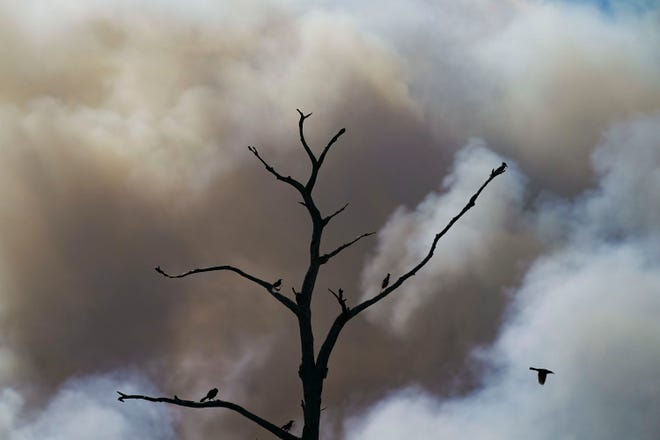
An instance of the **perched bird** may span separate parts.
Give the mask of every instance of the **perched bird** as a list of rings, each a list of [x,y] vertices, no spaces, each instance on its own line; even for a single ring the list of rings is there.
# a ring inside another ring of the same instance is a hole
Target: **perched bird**
[[[274,290],[279,291],[282,284],[282,279],[278,279],[272,286]]]
[[[381,286],[382,289],[384,289],[388,286],[390,278],[390,273],[387,273],[386,277],[383,280]]]
[[[543,385],[545,382],[548,374],[554,374],[554,372],[550,370],[542,368],[537,368],[531,367],[528,369],[539,372],[538,373],[538,381],[540,385]]]
[[[497,169],[493,169],[491,172],[492,175],[498,175],[504,172],[507,166],[508,165],[504,162],[502,162],[502,164]]]
[[[218,389],[216,388],[214,388],[210,390],[209,391],[205,397],[200,400],[200,402],[204,402],[206,400],[210,400],[214,399],[217,395],[218,393]]]
[[[291,428],[292,428],[294,424],[294,420],[290,420],[290,421],[286,423],[286,424],[281,427],[281,429],[287,432],[289,432]]]

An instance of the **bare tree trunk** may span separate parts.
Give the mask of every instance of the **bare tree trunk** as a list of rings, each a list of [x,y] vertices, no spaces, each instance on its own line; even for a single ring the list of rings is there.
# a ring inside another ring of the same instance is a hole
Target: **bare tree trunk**
[[[321,400],[323,384],[323,378],[315,368],[309,372],[303,372],[302,376],[304,399],[304,426],[302,436],[302,440],[318,440],[320,427]]]

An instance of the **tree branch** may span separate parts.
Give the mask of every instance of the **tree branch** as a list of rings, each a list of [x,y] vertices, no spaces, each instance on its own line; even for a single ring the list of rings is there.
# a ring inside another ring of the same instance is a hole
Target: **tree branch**
[[[318,173],[329,150],[332,146],[339,138],[342,135],[346,132],[346,128],[342,128],[335,134],[324,148],[318,158],[314,154],[306,140],[304,133],[304,121],[313,114],[311,113],[305,115],[300,109],[296,109],[300,117],[299,120],[299,134],[301,143],[309,158],[312,165],[312,169],[308,181],[305,185],[305,189],[311,194],[312,191],[317,179]]]
[[[334,321],[319,351],[316,362],[318,368],[325,372],[327,371],[329,359],[333,349],[338,339],[340,332],[348,321],[358,314],[355,313],[350,309],[339,314]]]
[[[357,237],[351,241],[344,244],[340,246],[331,252],[327,254],[322,255],[319,257],[321,264],[325,264],[329,259],[335,256],[343,250],[350,246],[354,244],[361,239],[369,236],[374,234],[376,232],[368,232],[370,233],[365,233]]]
[[[300,140],[311,161],[313,168],[316,168],[318,163],[317,159],[311,150],[309,146],[306,141],[304,134],[304,122],[306,118],[311,117],[312,113],[305,115],[300,109],[296,109],[300,116],[299,121],[299,130]]]
[[[322,164],[328,151],[331,147],[339,138],[342,135],[346,132],[346,128],[341,128],[335,136],[331,139],[323,150],[321,154],[318,159],[318,166],[319,168]]]
[[[212,400],[204,402],[200,402],[180,399],[175,396],[174,398],[162,397],[153,397],[141,395],[129,395],[117,390],[119,395],[118,400],[122,402],[132,399],[145,400],[153,402],[167,403],[180,406],[194,408],[226,408],[236,412],[247,418],[272,433],[280,439],[289,440],[299,440],[299,438],[283,430],[279,427],[268,421],[258,416],[239,405],[231,402],[220,400]]]
[[[323,219],[323,224],[324,226],[328,224],[332,218],[333,218],[345,210],[349,205],[349,203],[346,203],[344,206],[333,213],[329,215]]]
[[[265,167],[267,171],[274,175],[277,179],[286,183],[292,186],[302,194],[304,193],[304,186],[298,181],[290,176],[284,176],[279,173],[269,164],[261,157],[256,148],[252,146],[248,146],[249,151],[252,152]]]
[[[408,272],[399,277],[394,283],[369,300],[366,300],[351,310],[351,318],[355,316],[364,310],[387,296],[401,285],[409,278],[413,276],[430,260],[433,255],[438,242],[465,213],[475,206],[476,200],[488,184],[497,176],[505,172],[507,165],[503,162],[499,168],[491,170],[490,176],[470,198],[468,202],[458,214],[450,220],[446,226],[440,232],[436,234],[428,253],[421,261]]]
[[[346,299],[343,294],[343,289],[339,288],[338,293],[336,293],[331,289],[328,288],[328,290],[336,299],[341,307],[342,313],[346,313],[348,312],[350,308],[346,305]]]
[[[229,265],[223,265],[221,266],[214,266],[210,267],[193,269],[181,274],[176,275],[172,275],[164,271],[160,266],[156,266],[155,270],[162,275],[168,278],[182,278],[199,273],[217,271],[229,271],[234,272],[247,279],[263,287],[268,293],[284,305],[295,314],[298,315],[298,307],[296,303],[279,292],[280,287],[278,283],[282,283],[280,279],[274,283],[270,283],[247,273],[240,269]]]
[[[507,165],[503,162],[499,168],[491,170],[490,176],[470,198],[468,202],[458,214],[450,220],[446,226],[440,232],[436,234],[428,253],[420,262],[409,271],[401,276],[392,284],[383,290],[377,295],[344,312],[337,316],[326,337],[319,351],[317,362],[318,367],[322,369],[327,369],[327,363],[341,331],[347,322],[372,305],[383,299],[403,284],[409,278],[415,275],[432,257],[438,242],[467,211],[474,207],[477,199],[486,186],[497,176],[505,172]]]

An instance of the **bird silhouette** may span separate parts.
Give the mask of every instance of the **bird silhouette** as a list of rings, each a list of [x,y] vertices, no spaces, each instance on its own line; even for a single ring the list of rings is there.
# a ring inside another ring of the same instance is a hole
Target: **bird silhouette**
[[[386,277],[383,280],[381,286],[382,289],[384,289],[388,286],[390,278],[390,273],[387,273]]]
[[[294,420],[290,420],[290,421],[285,424],[286,425],[281,426],[281,429],[287,432],[289,432],[291,428],[292,428],[294,424]]]
[[[491,174],[494,175],[498,175],[504,172],[507,166],[508,165],[504,162],[502,162],[502,164],[496,169],[492,169]]]
[[[205,397],[200,400],[200,402],[204,402],[206,400],[210,400],[214,399],[217,395],[218,393],[218,389],[216,388],[214,388],[210,390],[209,391]]]
[[[278,279],[272,286],[274,290],[279,291],[282,283],[282,279]]]
[[[531,367],[528,369],[539,372],[538,373],[538,381],[540,385],[543,385],[545,382],[548,374],[554,374],[554,372],[550,370],[542,368],[539,368]]]

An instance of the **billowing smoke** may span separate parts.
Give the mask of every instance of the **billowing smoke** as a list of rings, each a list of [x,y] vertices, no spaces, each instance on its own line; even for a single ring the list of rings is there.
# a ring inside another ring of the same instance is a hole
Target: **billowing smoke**
[[[302,177],[309,167],[298,143],[296,107],[315,114],[306,122],[309,141],[318,149],[342,126],[348,130],[331,152],[319,180],[318,202],[327,213],[351,202],[327,232],[326,248],[368,231],[378,231],[377,238],[348,250],[320,277],[315,309],[319,339],[339,309],[326,288],[343,287],[350,305],[372,294],[385,273],[402,274],[424,255],[434,235],[456,214],[493,168],[506,161],[510,168],[485,190],[474,209],[440,242],[434,260],[396,294],[348,326],[333,356],[324,401],[325,438],[388,438],[441,436],[524,438],[652,438],[660,396],[652,372],[659,367],[655,346],[660,334],[651,316],[657,311],[660,185],[660,67],[658,9],[645,2],[611,2],[606,10],[583,2],[493,1],[381,2],[375,11],[371,2],[170,2],[98,2],[55,2],[49,9],[29,2],[0,2],[0,349],[0,432],[13,440],[40,438],[88,438],[90,426],[108,427],[110,438],[261,438],[266,433],[227,411],[184,411],[143,402],[117,402],[115,390],[201,398],[210,388],[274,421],[300,420],[297,329],[287,310],[230,273],[167,281],[152,271],[157,264],[173,272],[206,265],[233,264],[266,279],[284,278],[283,292],[299,285],[306,259],[308,222],[288,187],[276,184],[245,147],[253,145],[283,173]],[[533,364],[557,371],[541,389],[526,368]]]
[[[11,388],[4,388],[0,394],[0,436],[14,440],[47,440],[103,438],[110,440],[117,440],[129,438],[146,438],[175,439],[174,420],[171,413],[166,407],[148,406],[132,409],[119,405],[107,405],[107,398],[117,388],[158,392],[153,385],[136,375],[109,374],[104,376],[94,376],[83,379],[74,379],[63,384],[54,396],[37,409],[28,409],[21,393]]]
[[[515,244],[525,239],[523,218],[524,180],[518,171],[509,167],[509,175],[503,184],[495,184],[489,191],[489,196],[480,200],[473,213],[458,224],[444,240],[432,259],[421,273],[408,282],[402,292],[385,306],[369,310],[374,316],[392,325],[399,332],[404,331],[410,321],[433,296],[455,295],[457,285],[461,286],[459,295],[463,297],[475,296],[469,300],[476,302],[489,290],[499,289],[506,272],[512,272],[511,261],[515,261],[517,254],[525,254]],[[397,277],[408,271],[427,255],[433,236],[460,211],[484,180],[484,172],[490,165],[502,163],[502,158],[494,154],[478,141],[474,140],[458,153],[454,170],[443,179],[444,194],[429,193],[412,213],[404,207],[397,209],[380,231],[377,252],[363,271],[363,287],[366,299],[377,294],[380,287],[378,280],[388,271]],[[457,310],[446,309],[437,319],[449,319]]]
[[[657,312],[660,308],[659,222],[657,209],[646,208],[660,206],[659,186],[660,182],[660,114],[616,125],[606,133],[601,144],[593,155],[594,166],[601,184],[564,206],[546,202],[538,207],[538,236],[548,240],[548,250],[537,258],[515,291],[507,319],[494,345],[474,352],[475,361],[486,365],[482,388],[464,397],[441,401],[420,390],[408,389],[393,394],[370,411],[366,420],[349,423],[352,438],[366,439],[427,438],[449,438],[462,437],[478,439],[535,438],[656,438],[660,428],[656,414],[660,408],[660,352],[654,348],[660,334]],[[531,365],[550,368],[556,373],[541,390],[527,367]]]

